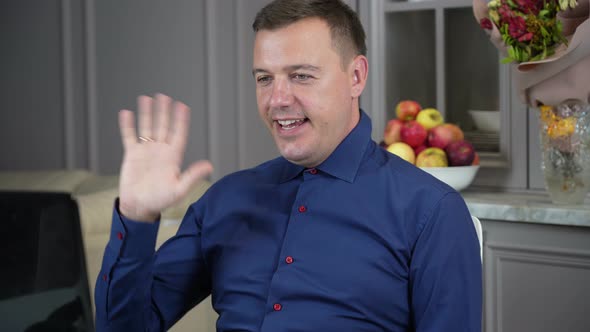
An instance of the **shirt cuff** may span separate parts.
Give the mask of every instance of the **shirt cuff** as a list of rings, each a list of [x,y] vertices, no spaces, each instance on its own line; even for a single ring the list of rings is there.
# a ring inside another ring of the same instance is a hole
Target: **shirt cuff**
[[[125,217],[119,212],[119,199],[117,198],[114,205],[111,231],[110,235],[109,246],[112,250],[119,253],[118,257],[143,258],[150,257],[154,254],[155,250],[157,235],[159,227],[160,219],[155,222],[141,222],[132,220]]]

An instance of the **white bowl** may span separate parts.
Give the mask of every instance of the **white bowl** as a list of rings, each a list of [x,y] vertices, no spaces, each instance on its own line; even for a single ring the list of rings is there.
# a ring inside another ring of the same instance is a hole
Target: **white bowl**
[[[456,190],[460,191],[468,187],[472,182],[480,166],[478,164],[473,166],[462,166],[440,167],[421,167],[421,169],[432,175],[441,181],[444,182]]]
[[[491,132],[500,132],[500,112],[498,111],[471,110],[469,109],[469,113],[477,129],[482,131]]]

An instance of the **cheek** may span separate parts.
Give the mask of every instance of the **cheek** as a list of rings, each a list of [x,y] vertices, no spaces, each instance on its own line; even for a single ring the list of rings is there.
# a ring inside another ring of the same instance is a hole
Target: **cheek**
[[[263,90],[257,88],[256,91],[256,98],[258,110],[259,115],[260,115],[263,120],[266,120],[267,114],[268,97],[267,99]]]

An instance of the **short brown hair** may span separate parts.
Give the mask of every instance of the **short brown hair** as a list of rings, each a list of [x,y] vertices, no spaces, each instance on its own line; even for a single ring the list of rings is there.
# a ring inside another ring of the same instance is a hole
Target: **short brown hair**
[[[367,51],[365,40],[365,31],[356,12],[340,0],[276,0],[266,6],[258,12],[252,26],[255,32],[262,30],[273,30],[281,28],[300,20],[307,18],[318,18],[326,21],[330,29],[333,47],[340,53],[342,59],[343,65],[352,58],[358,55],[366,55]]]

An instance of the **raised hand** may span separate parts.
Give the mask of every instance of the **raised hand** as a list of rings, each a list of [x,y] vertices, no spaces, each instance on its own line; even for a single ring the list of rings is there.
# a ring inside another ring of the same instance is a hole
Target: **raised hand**
[[[134,113],[128,110],[121,110],[119,114],[119,124],[124,150],[124,156],[120,174],[119,191],[119,210],[125,217],[137,221],[153,222],[158,218],[161,211],[182,199],[187,193],[191,187],[211,173],[212,165],[207,161],[196,162],[183,172],[181,167],[187,142],[190,113],[189,107],[162,94],[157,94],[154,99],[146,96],[138,96],[138,117],[139,137],[136,131]]]

